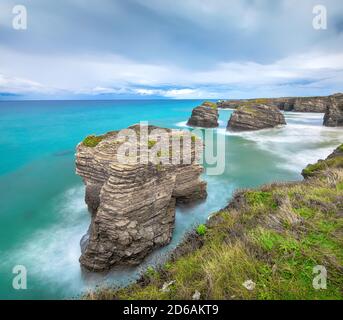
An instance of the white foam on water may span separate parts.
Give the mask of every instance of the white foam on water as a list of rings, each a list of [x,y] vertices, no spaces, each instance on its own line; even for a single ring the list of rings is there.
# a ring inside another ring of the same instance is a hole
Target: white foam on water
[[[187,121],[181,121],[183,122],[179,122],[175,124],[175,126],[180,127],[191,128],[191,127],[187,125]]]
[[[188,126],[187,123],[187,121],[183,121],[181,122],[175,123],[175,126],[185,128],[193,128],[192,126]],[[221,120],[218,121],[219,126],[223,126],[226,125],[226,122]]]
[[[28,276],[28,284],[34,277],[34,282],[47,289],[49,288],[53,293],[55,289],[62,290],[68,294],[79,294],[82,283],[79,259],[81,253],[80,246],[80,239],[86,233],[89,223],[89,215],[84,200],[84,188],[80,186],[69,190],[57,199],[57,205],[51,214],[58,214],[58,222],[49,228],[35,232],[23,245],[14,251],[6,253],[6,264],[16,265],[18,264],[23,265],[27,268]]]
[[[333,150],[333,149],[343,142],[343,132],[342,128],[331,128],[322,126],[322,122],[323,114],[313,113],[285,113],[287,125],[275,128],[256,131],[240,132],[228,132],[223,129],[218,130],[218,134],[224,134],[234,136],[239,136],[245,139],[256,143],[259,148],[272,153],[282,159],[276,164],[281,168],[292,171],[299,172],[309,163],[315,162],[320,158],[326,158]]]

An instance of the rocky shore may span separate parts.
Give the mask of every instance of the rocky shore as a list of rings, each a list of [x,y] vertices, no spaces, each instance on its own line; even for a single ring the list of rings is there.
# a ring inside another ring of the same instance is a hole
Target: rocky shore
[[[306,175],[306,179],[299,182],[275,183],[255,189],[242,190],[236,193],[227,207],[212,215],[206,225],[202,225],[189,234],[173,253],[168,262],[152,271],[145,273],[137,283],[121,289],[107,288],[88,293],[84,298],[89,299],[165,299],[186,300],[197,299],[214,300],[218,299],[231,300],[250,299],[275,300],[320,300],[343,299],[343,245],[343,221],[342,210],[343,188],[343,145],[341,145],[325,160],[315,167],[315,175]],[[319,290],[314,287],[315,277],[320,272],[329,272],[329,278],[325,290]]]
[[[284,116],[277,107],[268,105],[260,104],[252,105],[244,105],[237,108],[232,114],[227,126],[227,130],[234,131],[247,131],[258,130],[262,129],[273,128],[280,125],[285,125],[286,123]]]
[[[202,141],[186,132],[177,130],[163,129],[165,140],[161,140],[160,128],[152,126],[145,126],[136,125],[129,128],[128,133],[133,133],[140,139],[132,141],[122,137],[123,132],[113,131],[101,136],[89,136],[77,146],[76,161],[76,173],[82,177],[86,187],[85,200],[91,214],[91,223],[88,233],[82,240],[82,254],[79,262],[90,271],[101,271],[106,270],[116,265],[134,265],[140,263],[149,252],[170,242],[174,228],[175,212],[175,206],[181,203],[187,203],[206,198],[206,183],[198,178],[204,169],[198,162],[202,148]],[[119,161],[118,156],[123,146],[137,149],[137,157],[125,162]],[[189,150],[189,156],[185,158],[181,150]],[[160,147],[169,143],[168,149],[161,151]],[[174,149],[174,143],[180,147]]]
[[[210,102],[204,102],[202,105],[197,107],[193,109],[192,114],[190,118],[187,123],[188,126],[196,127],[209,128],[214,128],[219,126],[218,121],[219,115],[216,103]]]

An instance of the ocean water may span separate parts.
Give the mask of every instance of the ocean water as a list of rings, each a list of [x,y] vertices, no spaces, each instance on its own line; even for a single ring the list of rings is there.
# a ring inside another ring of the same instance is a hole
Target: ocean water
[[[75,175],[74,154],[77,143],[90,133],[99,134],[112,130],[124,128],[140,121],[147,121],[151,124],[172,128],[186,128],[186,122],[192,109],[202,101],[193,100],[144,100],[140,101],[60,101],[0,102],[0,299],[16,298],[31,299],[57,299],[76,298],[89,289],[107,284],[122,285],[137,278],[140,272],[149,265],[160,263],[182,238],[187,230],[205,221],[211,213],[225,206],[236,189],[254,187],[274,181],[301,180],[300,172],[306,164],[325,157],[343,141],[343,129],[321,127],[323,114],[285,113],[288,126],[280,128],[244,133],[228,133],[224,130],[232,110],[220,110],[220,127],[213,130],[214,134],[225,138],[218,148],[225,150],[226,157],[225,170],[221,175],[203,176],[208,183],[208,198],[202,203],[177,209],[176,226],[171,244],[153,253],[137,268],[118,268],[107,274],[82,273],[78,260],[80,253],[79,241],[89,226],[89,216],[84,201],[84,189],[81,179]],[[24,265],[27,270],[27,290],[13,290],[12,281],[15,276],[12,272],[15,265]]]

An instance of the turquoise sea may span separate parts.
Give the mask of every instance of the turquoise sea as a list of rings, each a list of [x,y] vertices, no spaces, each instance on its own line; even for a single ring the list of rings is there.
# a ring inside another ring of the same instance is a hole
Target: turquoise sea
[[[114,270],[106,275],[82,273],[79,264],[80,248],[79,241],[89,226],[89,216],[84,201],[84,188],[81,179],[75,175],[74,158],[75,147],[85,136],[123,128],[143,120],[158,126],[183,129],[193,107],[197,106],[202,101],[190,100],[134,100],[130,101],[42,101],[0,102],[0,299],[13,298],[38,299],[61,299],[77,297],[86,290],[109,283],[119,285],[135,279],[147,265],[160,262],[169,250],[175,247],[188,229],[199,223],[204,222],[211,213],[225,206],[235,190],[247,187],[253,187],[273,181],[301,180],[300,170],[308,163],[325,157],[343,141],[343,129],[321,127],[323,114],[286,113],[287,127],[246,133],[233,134],[225,132],[226,124],[232,110],[220,110],[220,128],[214,129],[215,135],[225,135],[226,164],[224,173],[218,176],[203,176],[208,182],[208,197],[205,202],[192,206],[177,209],[176,226],[171,244],[155,252],[138,268]],[[14,290],[12,286],[12,268],[17,265],[24,265],[28,271],[27,290]]]

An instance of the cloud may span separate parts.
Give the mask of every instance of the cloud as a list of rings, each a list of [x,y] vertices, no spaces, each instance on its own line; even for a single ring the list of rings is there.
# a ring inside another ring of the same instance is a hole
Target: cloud
[[[49,89],[45,87],[41,84],[37,82],[26,79],[11,77],[10,77],[0,74],[0,92],[3,92],[15,94],[36,93],[50,93],[54,90]]]
[[[34,1],[22,0],[28,11],[28,31],[18,32],[11,29],[11,6],[15,4],[15,0],[4,0],[1,4],[0,56],[0,74],[3,79],[0,83],[0,92],[20,94],[24,96],[37,95],[60,97],[93,97],[97,96],[116,97],[136,96],[141,97],[190,98],[207,97],[243,97],[253,95],[327,94],[339,90],[342,85],[343,38],[342,27],[343,2],[338,0],[322,0],[329,10],[328,31],[317,31],[312,28],[312,8],[318,2],[313,0],[304,1],[286,0],[275,1],[257,0],[228,1],[224,0],[189,0],[185,1],[159,0],[106,0],[91,4],[76,0],[65,0],[57,3],[38,0]]]

